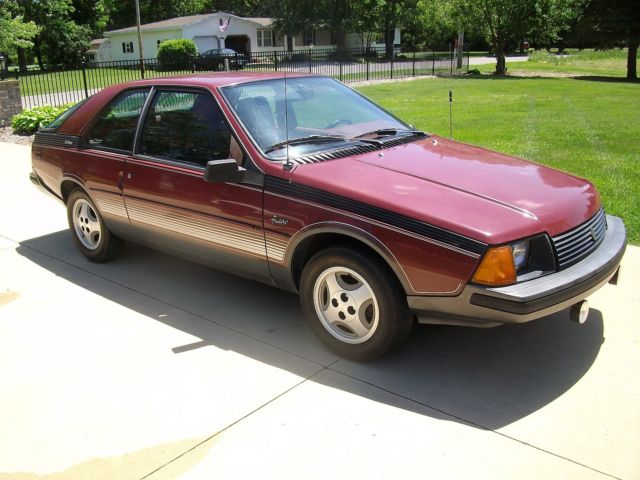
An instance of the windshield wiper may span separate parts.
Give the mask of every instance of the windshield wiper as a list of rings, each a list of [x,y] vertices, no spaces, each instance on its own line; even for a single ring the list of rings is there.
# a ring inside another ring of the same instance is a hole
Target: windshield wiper
[[[364,137],[368,135],[396,135],[402,133],[417,135],[425,135],[424,131],[417,130],[397,128],[383,128],[385,129],[380,129],[368,132],[366,132],[353,138],[360,138]]]
[[[347,139],[343,136],[335,135],[319,135],[315,134],[317,135],[312,135],[290,139],[272,145],[265,150],[265,153],[269,153],[282,147],[288,145],[297,145],[311,143],[330,141],[341,140],[343,141]]]

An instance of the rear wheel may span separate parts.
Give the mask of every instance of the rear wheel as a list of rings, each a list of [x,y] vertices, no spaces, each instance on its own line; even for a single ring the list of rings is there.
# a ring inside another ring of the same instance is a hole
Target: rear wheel
[[[110,260],[119,253],[122,245],[122,240],[114,235],[106,226],[96,207],[86,193],[79,189],[71,191],[67,201],[67,213],[68,221],[74,242],[80,251],[89,259],[96,262],[104,262]]]
[[[392,274],[379,262],[363,254],[344,248],[333,248],[317,253],[303,269],[300,288],[301,305],[306,318],[314,332],[326,346],[343,357],[361,361],[373,359],[398,346],[406,337],[412,326],[411,316],[400,288],[395,278],[389,278]]]

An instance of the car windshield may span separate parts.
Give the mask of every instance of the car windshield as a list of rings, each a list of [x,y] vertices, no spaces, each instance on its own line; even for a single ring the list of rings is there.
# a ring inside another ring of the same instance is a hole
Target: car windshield
[[[234,50],[225,48],[225,49],[222,50],[222,53],[227,54],[235,54],[236,52]]]
[[[329,149],[367,134],[375,135],[379,131],[405,132],[411,128],[367,99],[334,79],[323,77],[296,77],[286,79],[286,102],[285,97],[285,78],[241,84],[223,88],[223,93],[228,103],[262,151],[281,158],[288,152],[293,156]]]

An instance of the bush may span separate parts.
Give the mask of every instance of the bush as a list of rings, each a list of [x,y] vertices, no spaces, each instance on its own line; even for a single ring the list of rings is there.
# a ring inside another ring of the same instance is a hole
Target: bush
[[[185,39],[166,40],[160,44],[157,56],[159,64],[159,69],[163,71],[180,70],[191,70],[193,59],[197,54],[197,49],[193,40]]]
[[[41,106],[26,110],[12,117],[12,127],[15,133],[22,134],[31,134],[37,131],[39,127],[48,125],[57,117],[72,106],[75,104],[73,103],[69,103],[64,105],[56,107],[52,106]]]
[[[350,51],[343,49],[337,49],[332,51],[327,54],[327,60],[332,61],[339,61],[346,62],[344,61],[350,62],[354,60],[353,55]]]

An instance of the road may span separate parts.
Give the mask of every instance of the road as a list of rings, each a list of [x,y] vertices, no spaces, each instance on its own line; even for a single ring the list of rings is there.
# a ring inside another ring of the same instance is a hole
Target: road
[[[607,285],[590,299],[592,311],[585,326],[569,322],[567,311],[524,325],[488,329],[418,326],[400,351],[373,363],[359,364],[339,359],[316,341],[302,319],[296,296],[131,244],[119,259],[107,264],[90,264],[73,247],[62,206],[29,185],[29,148],[0,143],[0,416],[0,479],[26,480],[39,477],[73,479],[247,479],[383,479],[466,478],[482,479],[603,478],[640,478],[640,331],[638,327],[640,248],[628,248],[618,286]]]

